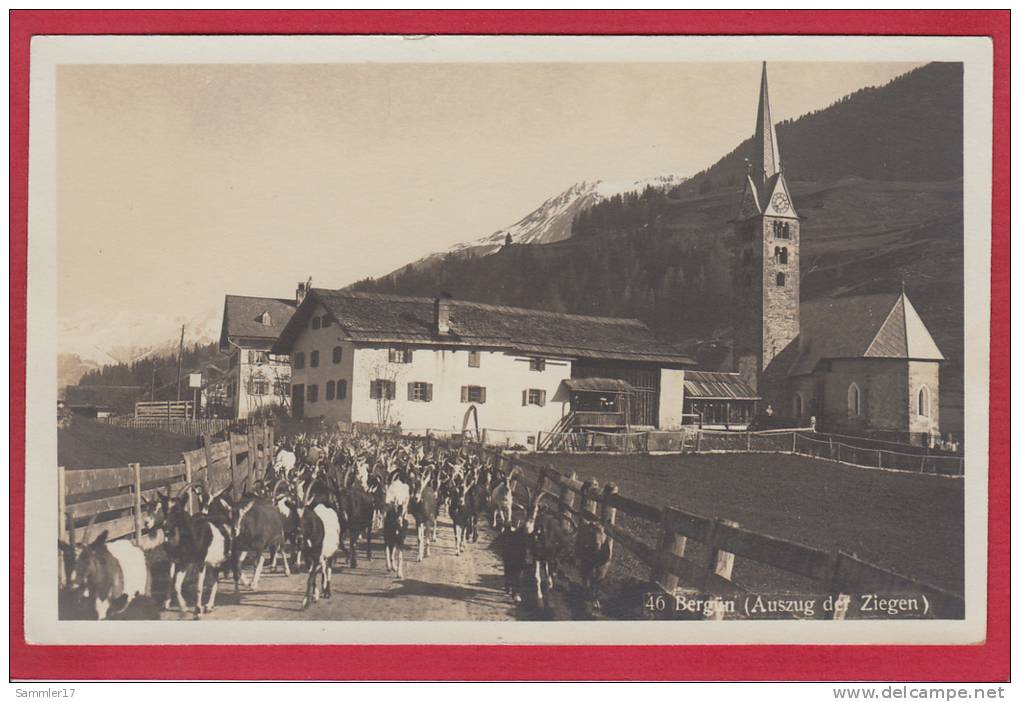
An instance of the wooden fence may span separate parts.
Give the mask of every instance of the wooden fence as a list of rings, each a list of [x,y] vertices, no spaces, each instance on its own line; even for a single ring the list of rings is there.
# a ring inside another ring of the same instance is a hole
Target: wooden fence
[[[135,418],[152,418],[183,419],[194,418],[194,402],[187,400],[181,400],[173,401],[167,400],[165,401],[139,401],[135,403]]]
[[[248,422],[229,419],[213,418],[192,419],[157,417],[136,418],[138,417],[116,417],[98,418],[97,421],[115,426],[133,429],[158,430],[188,436],[200,436],[206,434],[217,434],[228,428],[239,427],[243,428],[247,426]]]
[[[95,518],[92,537],[106,530],[110,539],[134,534],[137,539],[141,533],[141,500],[154,498],[158,491],[169,491],[175,495],[191,483],[203,482],[212,493],[231,486],[240,490],[246,478],[251,482],[264,474],[272,459],[273,429],[270,425],[250,426],[245,434],[228,433],[227,440],[214,443],[206,433],[203,448],[183,453],[181,462],[162,466],[143,466],[135,462],[124,467],[68,470],[58,467],[58,538],[68,542],[73,528],[76,542],[80,540],[90,519]],[[189,498],[189,509],[193,507],[193,500]],[[192,489],[188,488],[189,495],[193,497]]]
[[[846,604],[833,608],[831,619],[866,616],[848,604],[850,595],[872,594],[923,597],[928,618],[961,619],[964,615],[964,599],[957,594],[867,562],[845,551],[829,551],[742,528],[737,523],[724,519],[707,517],[671,507],[657,508],[623,496],[612,483],[600,488],[595,480],[583,483],[574,475],[564,475],[550,466],[543,466],[481,446],[471,445],[471,449],[496,463],[504,471],[517,466],[530,489],[554,494],[559,512],[576,520],[599,520],[612,540],[628,551],[647,569],[648,579],[670,597],[678,587],[690,588],[706,596],[740,596],[751,592],[732,579],[736,557],[776,570],[809,587],[805,590]],[[618,523],[617,513],[626,514],[629,529]],[[634,532],[656,535],[653,543]]]

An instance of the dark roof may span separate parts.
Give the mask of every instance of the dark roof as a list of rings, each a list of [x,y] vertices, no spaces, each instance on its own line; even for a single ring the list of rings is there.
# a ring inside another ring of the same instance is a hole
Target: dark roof
[[[815,300],[801,305],[800,331],[797,354],[788,375],[804,375],[814,371],[819,361],[826,359],[861,358],[891,358],[942,361],[944,358],[910,301],[904,293],[887,293]]]
[[[449,300],[451,333],[440,336],[435,328],[433,299],[314,288],[300,307],[274,347],[276,353],[287,353],[318,303],[322,303],[351,341],[365,343],[388,343],[424,346],[492,348],[537,355],[658,363],[666,365],[692,365],[693,361],[668,343],[657,338],[643,322],[631,319],[575,315],[454,300]]]
[[[625,381],[617,379],[601,378],[572,378],[562,381],[571,391],[580,392],[630,393],[634,391],[634,387]]]
[[[684,386],[685,398],[722,400],[726,399],[757,400],[761,397],[735,373],[700,371],[687,370],[684,374]]]
[[[296,300],[232,295],[226,295],[225,299],[220,341],[220,346],[224,351],[229,347],[228,339],[238,340],[243,339],[275,341],[291,319],[297,306]],[[258,319],[266,311],[270,316],[270,325],[264,325]]]

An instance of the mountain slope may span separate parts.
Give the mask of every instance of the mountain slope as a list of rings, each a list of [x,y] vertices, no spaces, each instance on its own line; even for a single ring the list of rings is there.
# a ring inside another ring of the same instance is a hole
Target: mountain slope
[[[824,110],[778,126],[778,138],[793,197],[802,219],[802,300],[824,295],[898,290],[901,281],[949,361],[943,367],[943,425],[957,425],[962,404],[963,321],[962,68],[956,64],[929,64],[879,88],[863,90]],[[427,296],[444,289],[458,298],[565,311],[641,318],[666,337],[682,341],[708,365],[719,357],[716,341],[725,341],[730,332],[731,219],[738,200],[746,141],[712,167],[671,189],[652,189],[596,202],[576,216],[571,238],[545,244],[505,247],[493,255],[469,258],[447,256],[423,266],[408,267],[383,279],[358,283],[355,288]]]

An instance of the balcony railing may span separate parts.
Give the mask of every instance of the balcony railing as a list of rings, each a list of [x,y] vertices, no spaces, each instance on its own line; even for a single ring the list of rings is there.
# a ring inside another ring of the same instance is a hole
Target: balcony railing
[[[626,424],[625,414],[621,412],[606,412],[578,411],[574,413],[574,426],[583,427],[624,427]]]

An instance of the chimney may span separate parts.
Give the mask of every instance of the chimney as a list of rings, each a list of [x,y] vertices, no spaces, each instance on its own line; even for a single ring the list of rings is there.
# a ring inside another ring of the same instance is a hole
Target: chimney
[[[435,299],[434,306],[434,320],[436,333],[440,336],[446,336],[451,333],[450,318],[450,301],[453,297],[449,293],[443,292]]]
[[[297,305],[300,305],[304,300],[307,293],[307,289],[305,283],[300,282],[297,284],[297,288],[295,297]]]

